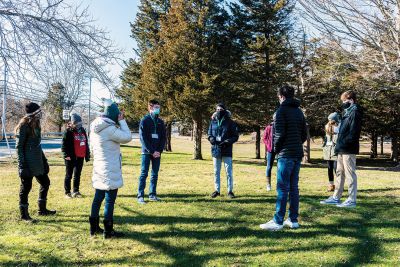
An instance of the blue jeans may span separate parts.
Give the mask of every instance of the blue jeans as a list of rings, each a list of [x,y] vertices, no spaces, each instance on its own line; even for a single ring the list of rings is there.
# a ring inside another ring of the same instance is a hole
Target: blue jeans
[[[98,217],[100,209],[102,202],[105,197],[104,215],[104,219],[107,220],[112,220],[113,218],[115,200],[116,200],[118,189],[106,191],[107,190],[102,190],[96,189],[94,198],[92,204],[91,213],[91,217]]]
[[[214,172],[214,176],[215,190],[219,192],[220,192],[220,179],[221,165],[223,161],[227,177],[227,183],[228,193],[233,191],[233,170],[232,157],[213,157]]]
[[[298,222],[299,204],[299,191],[298,187],[300,166],[301,166],[301,158],[279,158],[277,165],[277,191],[276,212],[274,216],[274,221],[278,224],[282,225],[285,217],[287,201],[289,194],[289,201],[290,205],[289,210],[289,217],[292,222]]]
[[[146,179],[147,179],[150,165],[150,161],[152,166],[151,175],[150,181],[149,196],[157,196],[156,187],[157,189],[158,174],[160,167],[161,158],[154,158],[152,155],[148,154],[142,154],[141,161],[141,173],[139,179],[138,193],[137,197],[140,198],[140,197],[144,197],[144,192],[146,185]]]
[[[267,161],[266,172],[266,177],[271,177],[271,173],[276,154],[273,152],[267,152],[266,161]]]

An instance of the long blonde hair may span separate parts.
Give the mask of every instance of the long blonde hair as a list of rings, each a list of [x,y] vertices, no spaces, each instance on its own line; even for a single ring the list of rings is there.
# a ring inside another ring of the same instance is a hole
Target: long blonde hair
[[[39,119],[35,117],[28,116],[24,116],[19,122],[15,129],[15,134],[17,135],[20,129],[23,125],[28,125],[31,129],[33,136],[37,135],[36,134],[35,129],[39,128],[40,130],[40,119]]]
[[[327,124],[325,126],[325,130],[326,134],[333,135],[334,135],[334,127],[338,126],[337,122],[333,120],[329,120]]]

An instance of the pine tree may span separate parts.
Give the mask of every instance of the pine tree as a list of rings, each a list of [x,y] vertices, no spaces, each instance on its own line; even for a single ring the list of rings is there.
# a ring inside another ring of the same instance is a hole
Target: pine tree
[[[256,152],[256,158],[260,158],[260,128],[271,120],[273,112],[277,106],[276,89],[284,83],[291,82],[293,79],[290,68],[290,48],[288,43],[292,30],[292,18],[291,14],[294,6],[294,1],[276,0],[241,0],[231,5],[231,10],[235,20],[236,25],[239,30],[237,35],[238,43],[242,46],[243,52],[243,76],[241,87],[245,89],[242,95],[242,104],[240,108],[241,120],[257,131]]]

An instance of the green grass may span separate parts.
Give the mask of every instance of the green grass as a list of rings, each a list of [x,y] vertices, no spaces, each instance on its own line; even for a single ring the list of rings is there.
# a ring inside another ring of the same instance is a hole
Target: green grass
[[[398,172],[381,171],[376,168],[368,169],[368,160],[360,161],[358,205],[356,209],[346,210],[318,205],[319,201],[329,195],[325,191],[327,181],[326,170],[319,158],[322,154],[319,149],[313,149],[314,164],[304,166],[300,173],[300,216],[301,229],[271,233],[260,230],[258,225],[270,219],[274,213],[276,192],[265,192],[264,161],[254,159],[254,144],[238,143],[234,149],[234,170],[236,199],[228,200],[224,191],[222,197],[215,200],[210,199],[209,195],[213,190],[213,169],[208,145],[204,142],[203,153],[206,158],[202,161],[191,160],[192,143],[184,139],[173,139],[174,152],[163,155],[158,188],[158,192],[163,202],[139,206],[136,202],[137,180],[140,168],[138,143],[123,148],[123,170],[125,186],[119,191],[115,211],[115,229],[126,233],[125,239],[105,240],[100,237],[90,238],[88,232],[88,218],[93,192],[90,181],[91,165],[85,165],[82,177],[81,192],[86,196],[82,199],[64,199],[63,192],[64,166],[59,154],[49,156],[52,182],[49,194],[49,207],[57,210],[57,216],[42,218],[38,224],[28,224],[18,220],[18,194],[19,180],[14,163],[0,163],[1,180],[0,199],[0,266],[210,266],[400,266],[400,176]],[[35,181],[30,196],[30,213],[36,218],[38,185]],[[226,188],[226,180],[222,178],[222,188]]]

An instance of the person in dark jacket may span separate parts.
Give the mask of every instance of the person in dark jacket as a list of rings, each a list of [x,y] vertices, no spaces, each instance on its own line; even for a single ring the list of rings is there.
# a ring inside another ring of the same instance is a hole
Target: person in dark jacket
[[[38,215],[44,216],[47,215],[54,215],[56,211],[46,209],[48,189],[49,191],[50,181],[48,176],[49,170],[49,165],[41,147],[41,132],[40,121],[42,112],[38,104],[31,102],[25,106],[26,114],[20,121],[15,130],[16,136],[16,147],[18,158],[18,170],[21,181],[19,197],[20,215],[22,220],[28,221],[32,221],[28,211],[28,196],[32,186],[33,177],[36,177],[36,179],[40,185],[38,204]]]
[[[300,166],[303,155],[303,144],[306,140],[307,136],[306,129],[306,121],[303,113],[300,107],[300,101],[294,98],[294,88],[290,86],[286,85],[279,89],[278,96],[280,102],[280,106],[276,114],[275,126],[274,147],[277,157],[277,192],[276,211],[273,219],[266,223],[260,225],[261,229],[272,231],[280,230],[285,225],[291,228],[298,228],[299,193],[298,186]],[[284,221],[288,196],[290,204],[289,213],[289,218]]]
[[[337,176],[335,190],[333,195],[327,199],[320,202],[322,204],[331,204],[336,205],[339,207],[355,207],[356,205],[357,186],[356,163],[356,155],[359,154],[359,139],[360,137],[363,113],[361,107],[356,102],[356,93],[350,90],[343,93],[341,97],[343,112],[342,120],[340,124],[336,147],[335,148],[335,152],[337,155]],[[348,198],[343,203],[339,203],[342,196],[344,188],[344,183],[347,178],[349,185],[348,189],[349,193]]]
[[[139,204],[145,204],[144,197],[144,191],[151,161],[152,168],[150,181],[149,196],[149,201],[161,201],[157,196],[157,191],[158,173],[160,168],[161,156],[165,146],[166,140],[166,131],[164,121],[159,117],[160,111],[160,103],[156,100],[150,100],[148,103],[148,108],[149,114],[145,115],[140,122],[139,131],[140,139],[142,147],[141,168],[141,173],[139,179],[138,194],[137,196]]]
[[[224,163],[227,177],[228,197],[233,198],[235,197],[233,190],[233,180],[232,157],[232,151],[233,145],[239,138],[238,128],[235,122],[231,118],[230,112],[226,110],[225,106],[220,102],[216,107],[216,113],[213,114],[208,131],[208,139],[212,146],[211,149],[213,159],[214,171],[214,178],[215,190],[210,197],[214,198],[220,195],[220,174],[222,161]]]
[[[65,194],[66,198],[70,198],[74,197],[78,198],[82,197],[82,196],[79,190],[81,173],[85,159],[87,163],[90,159],[90,152],[87,135],[85,130],[82,126],[82,119],[78,114],[74,113],[71,116],[71,120],[67,127],[66,131],[64,133],[62,143],[62,152],[64,157],[66,169],[66,173],[64,183]],[[71,179],[74,174],[73,185],[73,191],[71,195]]]

